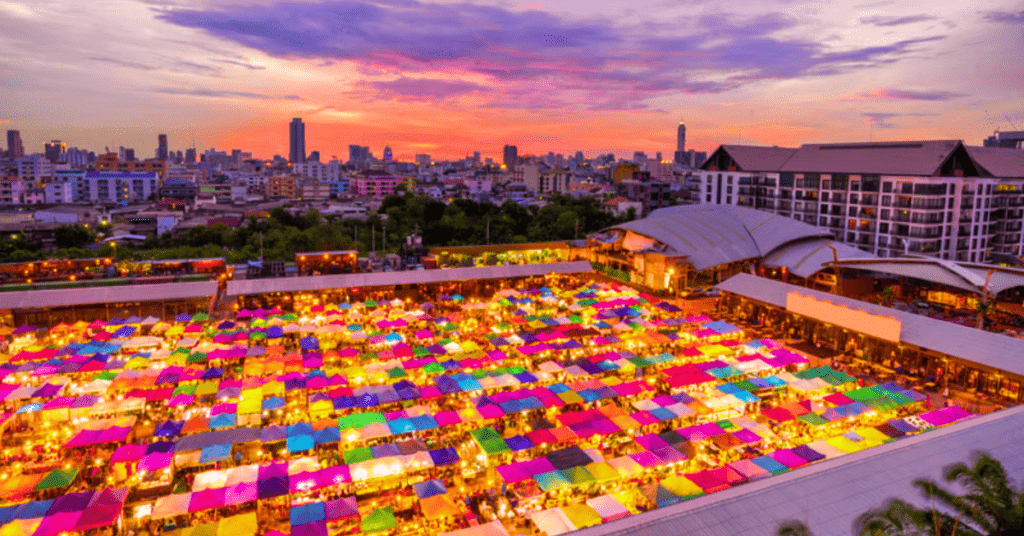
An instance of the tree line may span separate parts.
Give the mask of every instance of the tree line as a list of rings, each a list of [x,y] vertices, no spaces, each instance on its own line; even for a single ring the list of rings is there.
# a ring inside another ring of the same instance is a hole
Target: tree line
[[[56,252],[45,252],[42,245],[18,232],[0,245],[0,262],[19,262],[49,258],[82,258],[109,256],[124,259],[157,259],[225,257],[230,264],[259,259],[261,252],[264,259],[293,261],[296,253],[316,251],[358,250],[362,255],[374,250],[380,253],[400,253],[407,236],[416,233],[422,236],[424,247],[535,242],[578,239],[609,226],[634,219],[633,211],[619,218],[604,210],[599,199],[556,195],[543,207],[524,207],[512,201],[497,205],[460,199],[447,204],[406,192],[386,197],[377,212],[365,219],[329,217],[312,208],[295,216],[286,208],[274,208],[268,218],[251,218],[245,224],[232,228],[222,224],[193,227],[175,236],[170,233],[149,237],[139,246],[120,245],[116,247],[100,242],[96,233],[82,226],[60,226],[54,232]]]

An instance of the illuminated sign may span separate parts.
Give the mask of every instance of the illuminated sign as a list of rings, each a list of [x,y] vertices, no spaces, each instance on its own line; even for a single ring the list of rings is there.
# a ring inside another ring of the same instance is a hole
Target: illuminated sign
[[[789,292],[786,298],[786,310],[798,314],[843,327],[875,337],[896,343],[900,342],[901,325],[900,321],[892,317],[871,314],[865,311],[817,299],[794,292]]]

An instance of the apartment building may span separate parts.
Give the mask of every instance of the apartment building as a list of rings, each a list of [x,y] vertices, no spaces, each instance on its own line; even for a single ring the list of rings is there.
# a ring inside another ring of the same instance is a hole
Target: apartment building
[[[691,193],[699,203],[748,207],[779,214],[828,229],[836,239],[883,257],[923,254],[949,260],[983,262],[994,252],[1021,256],[1024,218],[1024,151],[985,147],[971,147],[958,140],[802,145],[798,148],[724,145],[717,148],[697,173],[699,190]]]
[[[137,202],[156,199],[160,182],[158,172],[143,172],[91,171],[85,174],[83,181],[83,190],[87,195],[87,201],[93,203],[104,203]]]

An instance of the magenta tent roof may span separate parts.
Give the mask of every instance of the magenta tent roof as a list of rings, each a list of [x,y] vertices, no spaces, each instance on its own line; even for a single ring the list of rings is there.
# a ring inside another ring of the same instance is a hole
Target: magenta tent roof
[[[546,457],[542,457],[522,462],[519,462],[521,469],[525,472],[530,474],[531,476],[556,470],[556,469]]]
[[[791,469],[807,465],[808,461],[794,453],[791,449],[782,449],[769,453],[771,457],[780,463]]]
[[[243,482],[225,488],[225,493],[224,497],[225,505],[235,505],[257,500],[257,484],[254,482]]]
[[[121,513],[129,491],[127,488],[108,488],[95,493],[75,525],[69,532],[80,532],[113,524]]]
[[[145,454],[147,449],[146,445],[127,444],[121,446],[115,451],[110,460],[111,463],[138,462]]]
[[[742,442],[749,444],[755,444],[761,442],[762,440],[761,436],[752,431],[748,429],[742,429],[731,434]]]
[[[188,508],[189,513],[193,512],[217,508],[224,506],[226,489],[224,488],[211,488],[192,493]]]
[[[685,474],[685,477],[693,482],[703,489],[705,493],[710,493],[726,489],[730,486],[723,477],[723,475],[717,474],[706,470],[700,472]]]
[[[325,514],[328,521],[335,521],[359,515],[356,497],[351,496],[324,502]]]
[[[460,424],[462,421],[456,412],[452,411],[441,411],[435,415],[435,419],[440,426],[447,426],[451,425]]]
[[[918,417],[935,426],[943,426],[966,418],[973,417],[970,413],[957,406],[953,405],[942,409],[922,414]]]
[[[173,458],[173,454],[169,452],[156,452],[144,456],[139,462],[137,469],[141,471],[153,472],[165,468],[169,466]]]
[[[660,423],[661,421],[646,411],[639,411],[634,413],[630,414],[630,417],[637,421],[641,425],[646,425]]]
[[[497,467],[497,471],[506,483],[514,483],[530,479],[532,476],[523,470],[519,462]]]
[[[655,467],[663,464],[664,462],[650,452],[646,451],[638,453],[632,454],[628,456],[640,465],[646,468]]]

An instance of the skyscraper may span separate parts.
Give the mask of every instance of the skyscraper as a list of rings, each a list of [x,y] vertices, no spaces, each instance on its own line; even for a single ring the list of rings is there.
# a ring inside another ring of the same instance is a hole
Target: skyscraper
[[[290,142],[289,161],[293,163],[304,163],[306,159],[305,144],[305,129],[301,118],[294,118],[290,124],[289,130],[290,138]]]
[[[197,151],[195,147],[186,149],[184,156],[184,163],[195,163],[197,158]]]
[[[44,145],[45,152],[44,153],[45,157],[52,162],[62,162],[67,148],[65,143],[59,140],[54,140]]]
[[[674,154],[674,162],[677,164],[686,164],[686,151],[685,147],[686,127],[681,121],[677,130],[677,148]]]
[[[383,159],[386,163],[393,160],[393,154],[392,150],[389,146],[385,146],[384,149],[383,155]]]
[[[19,130],[7,130],[7,146],[9,157],[13,158],[24,157],[24,149]]]
[[[167,160],[169,155],[168,154],[168,142],[166,134],[158,134],[158,147],[156,153],[156,158],[160,160]]]
[[[517,164],[518,160],[518,151],[517,146],[513,145],[505,145],[503,149],[503,163],[507,168],[511,168]]]

